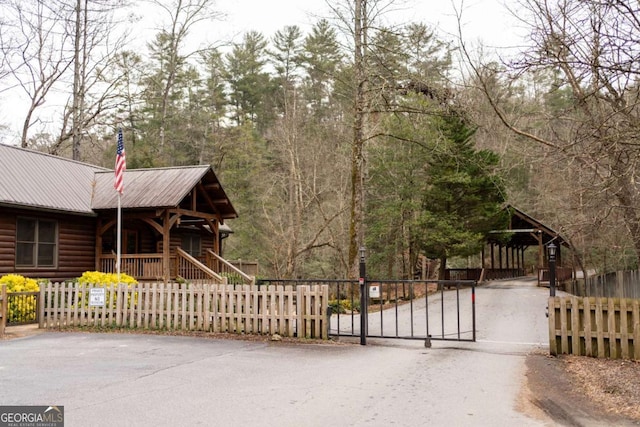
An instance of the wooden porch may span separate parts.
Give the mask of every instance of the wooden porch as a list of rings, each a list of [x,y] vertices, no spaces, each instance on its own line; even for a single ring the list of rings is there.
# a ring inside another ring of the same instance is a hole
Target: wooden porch
[[[121,254],[121,272],[129,275],[140,281],[152,281],[163,282],[181,280],[190,282],[224,284],[232,283],[243,284],[255,284],[255,277],[257,273],[257,264],[244,262],[230,262],[221,257],[211,250],[207,249],[204,257],[197,258],[192,256],[179,247],[169,256],[169,278],[164,277],[165,266],[163,261],[164,253],[134,254]],[[99,271],[114,274],[117,270],[115,254],[102,254],[98,260]]]
[[[190,167],[129,170],[125,171],[126,190],[119,200],[114,190],[103,188],[111,185],[111,178],[97,174],[96,195],[92,203],[92,210],[98,214],[95,239],[95,266],[98,271],[112,273],[118,271],[116,252],[121,250],[119,270],[141,281],[180,281],[216,284],[252,284],[255,280],[255,274],[251,275],[222,258],[222,240],[228,236],[229,231],[222,229],[225,220],[237,218],[237,214],[211,167],[203,165]]]

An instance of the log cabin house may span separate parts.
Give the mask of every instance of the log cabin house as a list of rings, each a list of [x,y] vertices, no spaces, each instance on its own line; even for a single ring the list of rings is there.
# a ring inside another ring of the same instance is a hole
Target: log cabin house
[[[29,277],[59,281],[77,278],[87,271],[116,272],[117,217],[118,195],[113,186],[114,174],[112,170],[34,151],[0,144],[0,276],[13,273]],[[230,232],[224,221],[238,216],[211,166],[196,166],[127,170],[124,176],[124,192],[121,197],[122,233],[121,271],[143,281],[164,281],[180,279],[224,283],[229,272],[249,284],[255,279],[222,258],[222,241]]]

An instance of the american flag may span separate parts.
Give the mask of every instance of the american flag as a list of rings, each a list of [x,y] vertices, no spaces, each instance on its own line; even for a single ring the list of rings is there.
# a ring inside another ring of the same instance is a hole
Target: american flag
[[[115,166],[115,173],[114,188],[121,194],[123,193],[124,185],[124,173],[126,169],[126,160],[122,129],[119,129],[118,133],[117,146],[117,152]]]

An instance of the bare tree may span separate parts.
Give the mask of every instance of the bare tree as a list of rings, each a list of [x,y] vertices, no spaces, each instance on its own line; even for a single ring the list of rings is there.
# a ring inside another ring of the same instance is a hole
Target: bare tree
[[[66,30],[73,43],[73,86],[70,103],[65,110],[63,117],[63,126],[59,137],[52,151],[56,151],[65,140],[71,138],[73,159],[80,160],[80,146],[83,138],[105,110],[115,108],[116,104],[108,101],[115,99],[114,89],[120,76],[108,75],[117,58],[117,54],[123,47],[126,41],[127,33],[117,33],[114,12],[117,8],[127,5],[125,0],[61,0],[61,10],[68,15],[72,11],[71,19],[66,22]]]
[[[29,100],[29,105],[23,119],[20,143],[23,148],[28,146],[29,131],[36,121],[35,114],[39,107],[44,105],[47,97],[56,84],[60,81],[73,63],[73,57],[65,48],[70,37],[62,29],[58,18],[63,12],[51,10],[51,2],[39,1],[33,2],[12,1],[1,4],[5,19],[0,36],[0,47],[3,57],[3,69],[15,82],[10,88],[19,87]]]
[[[169,18],[168,23],[160,28],[155,42],[151,45],[160,64],[160,68],[153,79],[159,94],[159,144],[161,148],[165,145],[166,131],[166,124],[170,108],[170,98],[180,71],[184,65],[186,59],[198,51],[184,52],[184,43],[191,29],[201,21],[217,19],[222,15],[212,10],[213,0],[173,0],[169,2],[158,0],[153,0],[153,3],[161,8]]]
[[[30,101],[22,126],[21,145],[28,146],[33,126],[39,123],[38,110],[46,106],[57,107],[56,98],[68,95],[70,100],[62,113],[62,123],[58,137],[49,147],[49,152],[58,153],[65,141],[72,140],[72,158],[80,159],[81,139],[87,136],[91,128],[105,110],[114,107],[108,103],[113,96],[113,88],[117,81],[117,76],[109,72],[117,50],[121,49],[126,39],[126,32],[118,32],[113,16],[116,8],[126,6],[123,0],[62,0],[46,1],[38,0],[34,2],[13,1],[4,3],[2,7],[8,17],[0,39],[3,57],[16,86],[22,89]],[[35,129],[37,135],[45,135],[41,129]]]
[[[640,67],[638,60],[639,44],[636,36],[640,30],[640,10],[637,4],[620,0],[603,2],[595,0],[522,0],[519,14],[524,24],[530,25],[532,45],[523,51],[519,58],[508,63],[512,81],[544,72],[554,75],[556,79],[547,89],[547,97],[566,92],[565,102],[552,108],[547,101],[538,111],[529,111],[531,117],[537,118],[537,124],[527,128],[518,123],[505,107],[505,102],[492,91],[486,78],[487,63],[484,67],[472,66],[485,94],[497,116],[514,134],[532,140],[551,154],[553,162],[562,166],[558,173],[565,175],[565,180],[582,187],[575,198],[565,198],[563,208],[575,211],[584,205],[586,199],[605,201],[605,207],[594,221],[612,221],[621,217],[636,254],[636,260],[640,263],[640,187],[637,174],[640,158],[640,146],[639,142],[640,119],[638,78]]]

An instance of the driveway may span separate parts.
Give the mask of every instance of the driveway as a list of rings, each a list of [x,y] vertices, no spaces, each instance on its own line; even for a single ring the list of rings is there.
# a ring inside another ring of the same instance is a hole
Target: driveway
[[[450,343],[434,341],[431,349],[416,341],[368,339],[368,346],[359,346],[357,340],[342,340],[338,343],[312,344],[129,334],[47,332],[0,342],[0,405],[64,405],[66,426],[174,426],[178,425],[287,426],[367,425],[434,426],[558,425],[531,404],[527,393],[525,358],[532,352],[547,352],[545,308],[548,290],[536,287],[534,281],[493,282],[477,289],[478,343]]]

